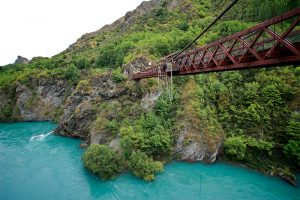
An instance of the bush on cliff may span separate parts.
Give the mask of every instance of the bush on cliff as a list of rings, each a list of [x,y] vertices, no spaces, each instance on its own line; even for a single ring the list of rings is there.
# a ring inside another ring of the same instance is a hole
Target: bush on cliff
[[[173,142],[171,133],[163,126],[161,121],[155,114],[151,112],[143,116],[143,115],[137,120],[132,123],[126,123],[120,128],[120,132],[122,137],[121,140],[121,144],[124,150],[126,156],[130,156],[133,150],[140,150],[144,152],[148,155],[155,157],[164,157],[170,155],[172,151]]]
[[[293,158],[297,159],[298,164],[300,167],[300,141],[298,141],[290,140],[284,147],[284,152],[289,158]]]
[[[129,159],[129,169],[138,177],[142,178],[146,181],[151,181],[155,179],[155,173],[159,173],[163,171],[163,165],[161,162],[157,161],[153,161],[153,159],[148,157],[144,152],[138,151],[133,151]]]
[[[104,180],[112,179],[116,177],[116,175],[123,171],[124,170],[125,162],[123,158],[123,157],[107,146],[103,145],[99,145],[93,144],[93,145],[89,146],[82,158],[84,166],[90,171]]]
[[[244,137],[238,136],[236,137],[231,137],[226,140],[224,144],[225,149],[225,153],[233,159],[239,160],[243,160],[244,157],[246,152],[246,142]]]
[[[74,64],[72,64],[68,66],[64,72],[64,77],[72,83],[74,83],[74,84],[78,82],[80,77],[80,72]]]

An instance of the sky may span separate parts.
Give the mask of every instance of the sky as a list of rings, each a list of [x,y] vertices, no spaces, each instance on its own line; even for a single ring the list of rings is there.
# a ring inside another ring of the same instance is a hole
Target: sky
[[[125,15],[127,11],[133,10],[144,0],[0,0],[0,66],[15,62],[18,55],[25,57],[29,59],[36,56],[41,56],[50,57],[59,53],[67,48],[85,33],[93,32]]]

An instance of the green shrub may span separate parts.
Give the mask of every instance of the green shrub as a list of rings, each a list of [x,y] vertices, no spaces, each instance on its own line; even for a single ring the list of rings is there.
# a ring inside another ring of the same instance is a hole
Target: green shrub
[[[179,29],[183,31],[187,31],[189,28],[189,27],[188,23],[184,21],[185,22],[180,23],[177,27]]]
[[[88,147],[82,158],[84,166],[90,171],[104,180],[111,179],[113,179],[118,174],[124,170],[125,164],[124,158],[113,150],[108,147],[109,146],[92,144],[92,145]]]
[[[71,64],[64,72],[64,77],[70,81],[72,83],[77,83],[79,79],[79,73],[80,73],[76,66],[73,64]]]
[[[300,138],[300,113],[296,112],[294,112],[289,120],[288,125],[286,127],[286,132],[289,139],[299,140]]]
[[[13,113],[13,107],[9,104],[7,105],[6,105],[1,109],[0,110],[0,120],[4,121],[8,121],[12,119]]]
[[[286,127],[286,137],[288,141],[287,144],[284,145],[284,152],[288,158],[297,160],[299,167],[300,165],[300,120],[299,122],[300,117],[299,113],[295,112],[296,113],[292,113],[292,115]]]
[[[254,147],[261,151],[267,151],[270,156],[272,155],[272,150],[274,145],[273,142],[270,142],[262,140],[257,140],[254,138],[251,137],[247,138],[247,145],[251,147]]]
[[[239,160],[243,160],[244,157],[246,152],[246,143],[245,138],[244,138],[240,136],[235,136],[237,137],[230,137],[226,140],[224,144],[225,150],[225,154],[229,156],[233,159]]]
[[[79,69],[86,69],[91,67],[90,63],[89,62],[86,58],[82,57],[80,58],[76,58],[74,62],[75,62],[75,66]]]
[[[155,38],[151,41],[150,46],[150,53],[155,55],[159,57],[165,56],[169,54],[171,51],[170,47],[171,49],[170,43],[167,39],[163,38]]]
[[[147,85],[149,88],[155,85],[155,80],[153,79],[147,79]]]
[[[81,91],[88,92],[91,90],[92,90],[92,88],[91,83],[87,80],[80,80],[77,85],[76,88],[77,91]]]
[[[112,71],[112,78],[114,82],[119,83],[123,82],[125,79],[125,77],[122,73],[120,68],[117,69]]]
[[[225,142],[224,144],[225,148],[225,153],[233,159],[236,160],[243,160],[247,149],[249,147],[251,147],[257,150],[267,152],[270,156],[272,155],[272,151],[274,144],[273,142],[269,142],[264,140],[258,140],[252,137],[244,138],[246,137],[240,136],[232,136],[234,137],[229,137]]]
[[[158,117],[157,117],[152,113],[148,113],[145,117],[143,116],[137,120],[133,124],[135,125],[129,124],[123,125],[120,129],[121,136],[122,136],[121,140],[121,144],[127,156],[130,155],[133,150],[141,150],[149,155],[156,156],[168,156],[172,151],[173,141],[170,132],[163,127]]]
[[[294,70],[294,74],[297,76],[300,76],[300,67],[296,67]]]
[[[105,125],[107,129],[108,129],[112,132],[110,133],[116,134],[117,134],[117,133],[119,129],[119,123],[115,120],[109,120]]]
[[[140,151],[133,151],[131,157],[130,155],[129,164],[129,169],[138,177],[142,178],[146,181],[151,181],[155,179],[155,174],[163,171],[163,165],[162,163],[157,161],[153,161],[153,159],[148,157],[147,156],[146,154]]]
[[[125,125],[123,125],[120,129],[121,137],[121,145],[124,151],[125,156],[128,157],[130,156],[133,150],[140,150],[142,146],[146,146],[144,144],[144,140],[141,126],[131,126],[127,124]]]
[[[293,157],[297,159],[299,167],[300,165],[300,141],[298,141],[290,140],[284,147],[284,152],[288,157],[293,158]]]

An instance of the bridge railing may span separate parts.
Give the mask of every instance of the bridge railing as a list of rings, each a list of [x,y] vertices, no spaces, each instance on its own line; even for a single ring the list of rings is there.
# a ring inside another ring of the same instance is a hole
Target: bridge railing
[[[208,45],[184,53],[176,57],[173,61],[173,68],[172,66],[173,75],[179,75],[192,74],[248,68],[282,65],[287,64],[300,63],[300,29],[299,25],[300,17],[300,8],[297,8],[282,15],[266,21],[250,28],[216,41]],[[160,63],[150,68],[133,75],[133,79],[137,79],[153,77],[158,75],[159,70],[166,70],[166,64],[163,59]],[[172,59],[170,56],[164,59]]]
[[[300,58],[299,43],[300,32],[297,26],[299,23],[300,8],[297,8],[282,15],[266,21],[253,27],[221,39],[201,48],[196,49],[177,57],[175,63],[177,64],[181,74],[202,72],[219,71],[242,68],[251,67],[258,67],[262,65],[273,65],[292,62],[299,62]],[[283,26],[282,31],[276,31],[275,27],[279,25]]]

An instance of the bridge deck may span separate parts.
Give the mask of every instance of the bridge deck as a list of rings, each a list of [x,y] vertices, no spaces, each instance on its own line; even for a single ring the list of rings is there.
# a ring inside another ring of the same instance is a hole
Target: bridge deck
[[[246,30],[237,33],[214,42],[208,45],[185,53],[174,59],[167,57],[155,66],[134,74],[132,78],[136,80],[146,78],[156,77],[160,74],[170,74],[172,70],[173,76],[213,72],[265,67],[295,64],[300,64],[300,29],[299,25],[300,19],[300,8],[297,8],[282,15],[266,21]],[[172,61],[172,68],[167,67],[166,63],[167,59]],[[281,31],[277,31],[276,27],[279,27]]]

